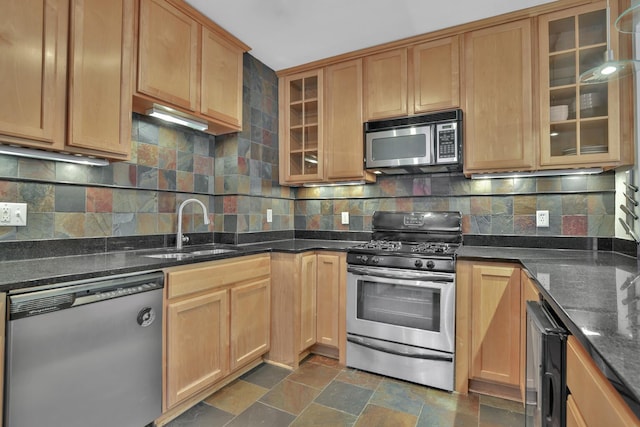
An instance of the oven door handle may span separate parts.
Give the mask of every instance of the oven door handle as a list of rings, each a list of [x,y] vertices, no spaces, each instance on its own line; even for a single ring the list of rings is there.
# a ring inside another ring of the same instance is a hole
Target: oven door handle
[[[365,268],[353,266],[348,266],[347,271],[356,275],[364,276],[377,277],[397,280],[402,279],[423,281],[436,282],[453,282],[455,277],[455,273],[437,273],[433,272],[429,273],[410,271],[397,270],[389,271],[383,269]]]
[[[365,338],[354,336],[348,336],[347,339],[348,342],[375,350],[394,355],[413,358],[429,360],[449,362],[453,362],[453,356],[445,356],[428,352],[428,350],[404,351],[395,350],[387,347],[375,344]]]

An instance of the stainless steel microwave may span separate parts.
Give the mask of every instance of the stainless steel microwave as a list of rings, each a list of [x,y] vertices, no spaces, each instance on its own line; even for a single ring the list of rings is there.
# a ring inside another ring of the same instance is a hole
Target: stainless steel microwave
[[[364,124],[365,144],[365,168],[383,174],[397,174],[462,171],[462,109],[452,110],[402,118],[368,122]]]

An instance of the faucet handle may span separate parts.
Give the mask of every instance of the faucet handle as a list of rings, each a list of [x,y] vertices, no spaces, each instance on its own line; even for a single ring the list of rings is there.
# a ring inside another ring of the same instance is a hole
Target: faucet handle
[[[189,236],[183,235],[181,239],[183,243],[189,243],[190,239]]]

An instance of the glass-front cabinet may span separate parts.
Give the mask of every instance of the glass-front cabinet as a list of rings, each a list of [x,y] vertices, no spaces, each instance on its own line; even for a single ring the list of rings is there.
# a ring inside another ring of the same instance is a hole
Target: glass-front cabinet
[[[322,142],[322,123],[323,101],[322,97],[323,77],[322,69],[283,77],[280,81],[281,111],[285,118],[281,122],[280,134],[284,137],[284,148],[280,154],[280,182],[299,182],[316,181],[322,178],[323,169]]]
[[[542,167],[556,167],[565,165],[571,167],[613,164],[620,160],[620,142],[618,81],[594,84],[580,84],[580,74],[603,63],[607,49],[607,18],[605,1],[579,7],[542,16],[539,21],[540,47],[541,135],[541,146],[540,159]],[[617,55],[617,40],[612,33],[611,45]],[[618,11],[614,5],[611,10],[611,20],[615,19]]]

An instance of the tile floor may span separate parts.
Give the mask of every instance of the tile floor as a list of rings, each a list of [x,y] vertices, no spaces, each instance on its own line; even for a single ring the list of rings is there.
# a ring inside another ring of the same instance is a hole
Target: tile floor
[[[472,394],[465,396],[433,389],[348,368],[341,368],[335,360],[315,355],[306,359],[295,372],[267,364],[262,364],[192,408],[170,423],[167,427],[280,427],[285,426],[300,427],[304,426],[405,427],[449,426],[500,427],[524,426],[523,408],[520,404],[490,397]]]

